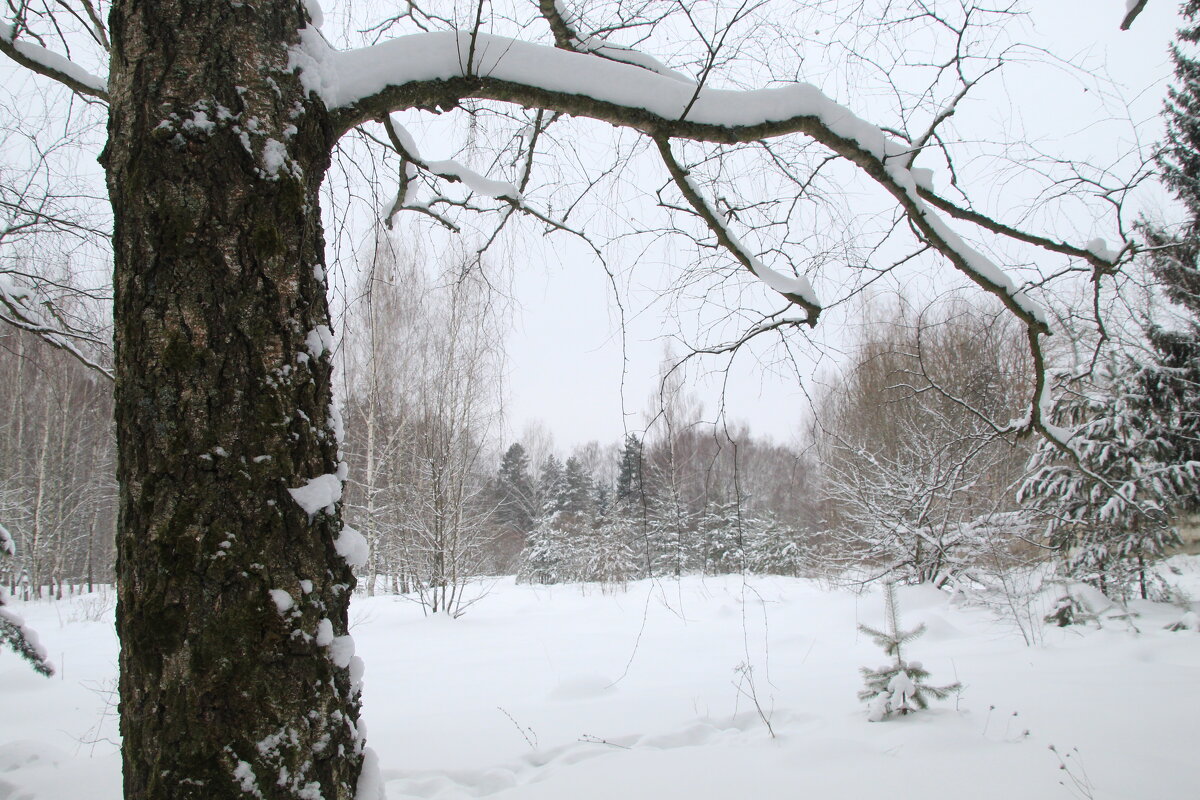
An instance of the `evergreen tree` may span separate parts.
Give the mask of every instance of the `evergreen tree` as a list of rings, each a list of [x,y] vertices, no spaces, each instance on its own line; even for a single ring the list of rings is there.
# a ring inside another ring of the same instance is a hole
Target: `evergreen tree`
[[[651,539],[651,513],[655,503],[650,483],[647,479],[643,441],[634,434],[627,434],[622,448],[615,489],[615,513],[628,522],[630,529],[630,545],[639,568],[635,571],[647,577],[653,573],[654,548]]]
[[[498,472],[496,486],[496,516],[497,522],[523,534],[533,529],[536,514],[535,495],[533,483],[528,471],[529,461],[524,448],[520,443],[513,443],[503,456]]]
[[[616,498],[618,503],[627,506],[644,503],[646,496],[644,477],[644,455],[642,441],[635,435],[627,434],[622,450],[616,483]]]
[[[745,549],[746,541],[744,521],[735,502],[709,502],[700,523],[699,536],[699,556],[704,573],[712,575],[741,572],[746,564]]]
[[[526,548],[522,555],[517,574],[517,582],[522,583],[555,584],[572,580],[575,576],[574,564],[576,559],[569,526],[563,524],[567,515],[557,513],[543,518],[529,534]]]
[[[599,483],[595,485],[594,502],[594,507],[597,518],[603,518],[609,516],[613,509],[612,504],[613,500],[612,493],[609,487]]]
[[[903,715],[927,708],[929,697],[940,700],[961,689],[959,682],[938,688],[924,683],[929,674],[918,661],[905,661],[901,648],[926,632],[924,624],[906,632],[899,627],[899,612],[895,594],[895,584],[890,581],[884,584],[885,616],[886,631],[880,631],[860,624],[859,630],[871,637],[893,661],[876,669],[861,667],[865,683],[864,689],[859,693],[859,699],[869,701],[869,720],[879,721],[889,716]]]
[[[571,457],[567,460],[563,474],[560,504],[561,511],[583,516],[591,516],[593,509],[593,481],[591,476],[576,457]]]
[[[637,571],[636,555],[631,543],[634,531],[628,520],[618,516],[611,515],[597,521],[586,538],[586,551],[581,561],[582,579],[600,583],[607,589],[622,588]]]
[[[1200,0],[1189,0],[1182,9],[1187,23],[1172,51],[1177,85],[1169,89],[1166,106],[1167,140],[1159,158],[1162,180],[1187,210],[1188,220],[1178,234],[1143,222],[1139,228],[1146,243],[1144,263],[1150,279],[1154,313],[1142,320],[1145,354],[1111,353],[1098,380],[1065,399],[1058,410],[1059,424],[1077,425],[1070,442],[1086,471],[1074,467],[1049,445],[1041,445],[1033,460],[1034,471],[1021,487],[1020,497],[1049,512],[1051,540],[1063,549],[1068,573],[1111,594],[1150,596],[1162,582],[1147,567],[1178,540],[1174,526],[1180,513],[1200,511],[1200,201],[1200,63],[1182,48],[1200,42]]]
[[[773,514],[768,512],[754,516],[748,523],[747,549],[746,560],[748,569],[757,574],[772,574],[799,577],[802,573],[802,569],[806,554],[795,530],[780,524]]]
[[[540,467],[536,492],[536,498],[539,517],[544,519],[564,510],[563,504],[565,497],[565,487],[562,463],[552,454],[547,456]]]
[[[1178,540],[1169,512],[1183,487],[1177,478],[1186,473],[1166,467],[1172,452],[1170,440],[1146,421],[1144,399],[1137,391],[1139,368],[1128,356],[1115,352],[1102,365],[1090,384],[1081,384],[1060,399],[1054,415],[1056,425],[1074,427],[1069,442],[1079,461],[1066,458],[1055,444],[1042,441],[1031,460],[1031,472],[1019,489],[1018,499],[1046,514],[1049,539],[1063,554],[1067,575],[1098,587],[1102,592],[1123,597],[1136,590],[1144,599],[1150,596],[1157,580],[1148,567]]]
[[[1147,270],[1168,302],[1169,321],[1149,319],[1143,327],[1153,358],[1139,374],[1141,405],[1146,417],[1147,435],[1164,442],[1163,468],[1175,472],[1174,481],[1181,486],[1175,505],[1177,511],[1200,511],[1200,267],[1200,63],[1177,44],[1172,49],[1177,86],[1169,88],[1165,111],[1167,140],[1159,159],[1162,180],[1187,210],[1188,219],[1178,236],[1146,223],[1140,227],[1147,246],[1145,262]],[[1181,43],[1200,43],[1200,0],[1190,0],[1182,10],[1188,25],[1177,33]]]

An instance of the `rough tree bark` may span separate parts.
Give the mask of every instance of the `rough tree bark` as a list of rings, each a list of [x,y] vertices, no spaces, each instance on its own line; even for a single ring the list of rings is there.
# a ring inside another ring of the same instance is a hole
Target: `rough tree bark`
[[[126,799],[352,798],[362,761],[357,696],[348,665],[347,609],[354,578],[334,546],[342,524],[336,505],[309,516],[287,491],[305,479],[339,471],[333,400],[318,191],[333,142],[327,112],[318,99],[307,97],[289,66],[287,48],[305,21],[299,2],[214,3],[209,0],[116,0],[111,8],[110,139],[103,156],[115,218],[116,419],[119,439],[120,517],[118,551],[121,725]]]

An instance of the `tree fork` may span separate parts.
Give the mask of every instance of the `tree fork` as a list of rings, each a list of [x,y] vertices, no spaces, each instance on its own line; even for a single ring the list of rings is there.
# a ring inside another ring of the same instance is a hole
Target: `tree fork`
[[[118,627],[125,797],[131,800],[241,798],[351,800],[362,764],[357,692],[351,675],[346,613],[355,578],[334,547],[342,522],[336,502],[310,515],[289,494],[308,479],[340,472],[332,393],[324,257],[318,194],[334,138],[327,111],[318,99],[307,96],[288,64],[288,48],[305,22],[302,3],[260,0],[229,4],[200,0],[116,0],[112,6],[109,141],[102,157],[115,217],[116,420],[119,444]]]

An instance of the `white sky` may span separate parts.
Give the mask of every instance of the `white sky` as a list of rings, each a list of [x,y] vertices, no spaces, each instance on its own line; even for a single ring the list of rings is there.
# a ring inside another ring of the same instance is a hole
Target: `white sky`
[[[641,431],[651,395],[657,391],[657,371],[673,324],[662,307],[648,310],[627,326],[623,361],[617,309],[605,272],[583,251],[558,239],[556,248],[531,249],[517,271],[513,289],[519,308],[515,330],[508,340],[509,365],[506,389],[506,444],[531,420],[540,420],[552,431],[560,451],[590,440],[617,442],[627,431]],[[1047,63],[1010,65],[1003,79],[986,86],[966,113],[974,114],[972,123],[992,129],[1022,130],[1049,151],[1059,142],[1065,152],[1104,164],[1131,146],[1133,127],[1128,120],[1110,119],[1114,113],[1126,114],[1141,125],[1146,144],[1158,138],[1161,128],[1157,116],[1171,69],[1167,51],[1178,23],[1173,0],[1152,1],[1130,32],[1118,30],[1125,4],[1119,0],[1055,0],[1033,3],[1032,23],[1037,33],[1046,36],[1056,55],[1087,63],[1098,80],[1109,75],[1130,107],[1127,113],[1098,82]],[[754,431],[782,441],[794,440],[807,412],[807,401],[794,376],[763,368],[745,359],[726,387],[725,402],[729,418],[749,422]],[[691,383],[710,417],[718,403],[720,385],[712,380]],[[829,374],[835,355],[813,353],[822,363],[805,365],[809,378]],[[836,314],[823,319],[819,335],[836,342],[840,335]],[[852,109],[870,120],[870,109],[856,107]]]

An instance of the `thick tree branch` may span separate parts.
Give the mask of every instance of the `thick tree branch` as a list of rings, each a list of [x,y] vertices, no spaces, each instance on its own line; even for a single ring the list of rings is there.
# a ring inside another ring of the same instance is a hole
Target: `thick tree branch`
[[[312,51],[315,41],[306,42],[318,81],[313,82],[334,110],[336,130],[340,133],[360,123],[405,108],[450,109],[466,99],[495,100],[585,117],[645,132],[656,141],[673,176],[698,214],[707,207],[665,145],[672,138],[727,144],[752,142],[794,134],[805,135],[857,166],[896,201],[917,235],[979,287],[996,298],[1027,327],[1030,351],[1037,375],[1027,427],[1059,440],[1042,415],[1046,399],[1045,360],[1039,337],[1050,333],[1045,314],[1000,268],[972,248],[939,217],[906,161],[911,146],[893,140],[808,84],[745,92],[704,89],[697,95],[693,87],[627,64],[601,61],[582,54],[495,37],[481,37],[479,74],[462,75],[456,53],[466,44],[458,34],[427,34],[346,53]],[[358,75],[352,95],[338,82],[339,73]],[[412,79],[414,54],[423,55],[419,72],[438,76]],[[745,264],[746,254],[737,243],[721,242]],[[1060,244],[1056,251],[1087,258],[1086,251]],[[1017,231],[994,223],[990,229],[1008,236]],[[1028,235],[1013,237],[1025,242],[1040,243]],[[711,208],[706,220],[712,228]]]
[[[320,89],[334,112],[337,133],[395,110],[410,108],[449,109],[469,98],[502,101],[595,119],[645,132],[657,141],[674,138],[729,144],[751,142],[793,134],[805,135],[855,164],[898,202],[917,233],[973,282],[995,297],[1039,335],[1049,332],[1043,312],[998,267],[970,247],[939,218],[922,197],[912,172],[903,164],[910,146],[896,142],[807,84],[747,92],[704,89],[697,97],[694,88],[636,67],[500,37],[479,36],[481,66],[477,75],[462,76],[457,52],[468,43],[454,33],[407,37],[357,51],[335,53],[309,37],[303,50],[312,63],[314,89]],[[339,77],[355,75],[350,93]],[[434,78],[410,79],[417,72],[441,74]],[[419,70],[414,65],[417,54],[422,55]]]
[[[17,63],[32,71],[61,83],[80,95],[108,101],[107,82],[83,69],[68,59],[43,47],[15,39],[15,32],[13,26],[0,22],[0,51]]]
[[[1148,0],[1137,0],[1128,6],[1128,11],[1121,24],[1120,30],[1129,30],[1133,23],[1143,10],[1147,4]]]

